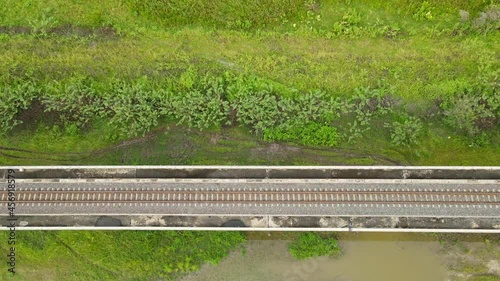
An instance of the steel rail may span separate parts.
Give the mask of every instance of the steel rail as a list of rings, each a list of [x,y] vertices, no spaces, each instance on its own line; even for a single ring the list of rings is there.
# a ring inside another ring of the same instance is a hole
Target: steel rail
[[[42,193],[53,194],[78,193],[87,194],[89,193],[104,194],[128,193],[132,192],[141,194],[142,193],[154,194],[158,193],[193,194],[209,193],[228,194],[303,194],[372,194],[370,195],[379,194],[426,195],[424,194],[441,195],[467,196],[471,195],[491,195],[500,196],[500,191],[490,190],[484,190],[480,191],[474,190],[457,191],[441,190],[366,190],[360,189],[338,190],[327,190],[323,189],[311,190],[292,190],[294,189],[274,190],[257,189],[251,190],[235,190],[213,189],[178,190],[172,189],[127,189],[105,190],[99,190],[88,189],[84,190],[16,190],[17,194]],[[0,192],[5,192],[5,190],[0,190]]]
[[[127,203],[160,203],[183,204],[215,204],[270,204],[321,204],[325,205],[342,204],[378,204],[385,205],[396,204],[403,205],[401,204],[416,205],[432,205],[439,204],[444,205],[448,204],[453,205],[496,205],[500,206],[500,202],[488,202],[466,201],[307,201],[309,200],[301,201],[297,200],[281,201],[273,201],[269,200],[257,201],[240,201],[236,200],[232,201],[223,200],[219,201],[213,201],[201,200],[197,201],[189,200],[169,200],[152,201],[143,200],[125,201],[127,200],[115,201],[104,200],[98,201],[68,201],[45,200],[41,201],[23,201],[18,203],[32,204],[39,203],[53,203],[66,204],[73,203],[77,204],[94,203],[104,203],[108,204]]]
[[[16,203],[182,203],[233,204],[427,204],[500,205],[500,192],[489,190],[479,191],[475,190],[461,191],[437,190],[430,191],[426,190],[419,191],[349,190],[285,190],[279,191],[269,190],[169,190],[88,190],[54,190],[50,191],[42,190],[16,191]],[[1,197],[0,203],[10,202],[4,192]]]

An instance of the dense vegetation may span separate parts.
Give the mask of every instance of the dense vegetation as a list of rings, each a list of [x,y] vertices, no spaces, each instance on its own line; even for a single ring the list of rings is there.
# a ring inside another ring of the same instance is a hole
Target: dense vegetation
[[[129,83],[122,81],[115,81],[106,89],[89,78],[72,78],[67,83],[49,82],[40,85],[32,81],[14,83],[3,88],[1,93],[4,100],[1,128],[2,132],[7,133],[23,123],[23,117],[30,115],[29,122],[45,121],[45,125],[57,131],[61,130],[69,134],[85,133],[95,120],[103,119],[114,128],[107,137],[112,139],[142,136],[158,125],[159,120],[174,120],[189,127],[201,130],[218,128],[231,125],[246,125],[253,132],[270,141],[295,141],[309,145],[335,146],[339,139],[350,142],[363,134],[374,117],[392,112],[400,115],[405,113],[400,109],[393,106],[393,98],[389,92],[382,88],[356,88],[357,94],[347,99],[334,98],[318,90],[306,94],[297,93],[287,98],[284,93],[272,88],[272,85],[257,78],[249,79],[227,75],[223,78],[205,77],[186,86],[182,83],[155,87],[143,79]],[[450,115],[458,128],[464,125],[464,121],[469,122],[466,128],[472,136],[482,131],[475,124],[475,115],[493,119],[490,126],[482,129],[490,129],[496,126],[498,104],[493,102],[495,97],[484,92],[483,99],[488,109],[483,104],[481,114]],[[411,144],[416,143],[421,126],[416,118],[402,117],[406,122],[386,126],[393,130],[391,139],[397,139],[396,144]],[[352,120],[342,131],[340,137],[335,126],[339,119]],[[41,108],[38,116],[33,114],[35,107]],[[451,104],[448,111],[456,110],[457,105]]]
[[[103,82],[87,77],[74,77],[61,81],[14,80],[0,88],[1,105],[0,130],[7,138],[19,129],[30,130],[29,125],[37,125],[57,134],[78,137],[94,130],[97,124],[107,124],[102,139],[110,141],[142,136],[162,124],[172,122],[199,130],[218,130],[230,126],[244,126],[263,140],[294,142],[306,145],[335,147],[341,144],[355,144],[373,133],[373,127],[384,133],[387,145],[392,145],[410,150],[417,148],[422,138],[433,133],[423,125],[429,123],[452,130],[455,135],[469,142],[469,147],[488,147],[492,141],[497,140],[500,121],[500,97],[497,86],[479,82],[458,90],[451,96],[442,98],[419,114],[408,112],[409,105],[400,98],[393,86],[381,79],[375,87],[358,87],[350,97],[342,97],[317,89],[305,93],[253,76],[235,75],[227,72],[220,76],[200,76],[189,69],[177,79],[167,79],[163,81],[152,81],[145,77],[130,81],[119,79]],[[383,126],[377,125],[376,121],[383,122]]]
[[[297,259],[305,259],[314,257],[325,256],[331,256],[331,257],[339,255],[340,251],[338,244],[336,239],[332,237],[325,238],[321,236],[316,232],[307,232],[299,235],[296,239],[289,244],[289,250],[292,256]]]

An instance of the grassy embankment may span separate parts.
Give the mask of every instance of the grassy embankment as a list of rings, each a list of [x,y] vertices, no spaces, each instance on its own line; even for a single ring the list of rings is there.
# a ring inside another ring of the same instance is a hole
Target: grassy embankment
[[[16,273],[13,277],[7,271],[7,267],[3,265],[0,280],[170,280],[187,272],[197,270],[201,264],[208,262],[216,264],[232,249],[236,249],[245,239],[245,234],[234,232],[207,232],[143,231],[18,231],[16,247]],[[4,253],[8,253],[7,246],[7,232],[3,230],[0,234],[1,239],[0,250]]]
[[[242,6],[226,0],[206,5],[203,1],[173,2],[168,7],[154,1],[115,1],[66,4],[54,0],[47,5],[36,2],[8,2],[0,11],[0,60],[2,96],[18,97],[9,99],[2,98],[2,129],[8,132],[0,138],[1,151],[0,162],[7,164],[78,163],[133,164],[344,164],[499,165],[498,104],[498,8],[487,1],[454,2],[450,1],[407,1],[358,3],[338,1],[308,2],[289,0],[284,9],[281,3],[248,3]],[[210,105],[204,113],[195,108]],[[275,146],[263,141],[281,141]],[[297,119],[297,107],[304,110]],[[147,138],[127,141],[146,134]],[[320,93],[307,98],[307,92]],[[30,86],[36,88],[24,96]],[[225,77],[224,81],[214,82],[218,78]],[[181,126],[172,126],[182,119]],[[247,105],[261,110],[248,109]]]
[[[491,1],[372,1],[362,4],[358,1],[247,1],[243,4],[228,0],[214,2],[200,1],[152,1],[6,1],[0,8],[0,109],[3,134],[0,138],[0,164],[356,164],[499,165],[498,100],[498,7]],[[239,234],[199,234],[200,243],[214,246],[214,255],[200,256],[185,249],[195,244],[182,233],[44,233],[19,233],[19,256],[20,280],[47,274],[45,279],[71,280],[128,279],[144,280],[144,276],[168,274],[167,265],[186,270],[185,257],[189,256],[194,265],[219,258],[239,240]],[[134,275],[137,260],[145,261],[143,270]],[[152,245],[160,247],[146,251],[137,247]],[[196,105],[211,109],[201,114]],[[137,239],[147,241],[139,244],[125,243]],[[273,144],[264,140],[282,140]],[[218,242],[210,244],[212,235]]]

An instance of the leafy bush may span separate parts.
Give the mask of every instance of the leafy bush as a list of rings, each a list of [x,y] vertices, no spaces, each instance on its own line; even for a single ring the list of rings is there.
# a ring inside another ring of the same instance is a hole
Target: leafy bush
[[[276,96],[268,91],[262,89],[262,91],[251,93],[245,93],[237,97],[233,104],[233,107],[236,112],[236,120],[241,124],[251,126],[255,133],[259,133],[266,129],[274,127],[279,124],[280,120],[282,120],[282,115],[279,109],[279,103]]]
[[[441,104],[445,117],[445,122],[454,128],[471,137],[477,136],[483,132],[494,128],[498,126],[500,119],[500,95],[498,95],[498,91],[494,89],[489,89],[477,87],[472,89],[467,90],[463,93]]]
[[[295,141],[305,145],[320,146],[328,146],[332,147],[338,144],[338,139],[339,139],[336,128],[326,125],[312,122],[305,125],[297,123],[289,125],[285,124],[274,128],[265,129],[263,135],[264,140],[269,141]]]
[[[29,20],[29,24],[32,29],[34,34],[36,34],[41,37],[44,37],[48,35],[48,30],[53,27],[54,27],[59,23],[57,19],[53,16],[47,15],[49,11],[46,10],[44,14],[43,14],[38,18],[33,20]]]
[[[488,87],[497,88],[497,92],[500,85],[500,65],[496,57],[496,53],[494,52],[484,51],[479,55],[477,72],[478,74],[477,78],[484,87]],[[498,28],[500,31],[500,26]],[[500,7],[499,12],[500,14]]]
[[[452,32],[453,35],[458,35],[477,34],[486,35],[490,33],[498,32],[500,28],[500,4],[490,4],[480,11],[477,17],[475,18],[470,17],[470,13],[464,10],[460,10],[459,14],[461,18],[460,24],[457,24]]]
[[[305,94],[301,94],[296,98],[285,98],[279,99],[269,90],[261,90],[257,92],[252,92],[254,88],[238,87],[239,91],[231,95],[236,96],[233,106],[237,116],[237,121],[241,124],[250,125],[254,131],[258,133],[262,132],[264,140],[269,141],[292,141],[301,143],[306,145],[325,146],[333,146],[337,144],[338,138],[336,128],[321,124],[326,124],[335,118],[339,116],[337,107],[339,103],[334,99],[327,100],[324,93],[318,91]]]
[[[407,117],[403,122],[396,121],[391,124],[384,124],[391,129],[391,142],[398,146],[409,146],[418,143],[418,139],[419,135],[422,130],[422,122],[418,118],[412,117]]]
[[[480,13],[476,19],[472,21],[472,25],[476,32],[483,34],[487,34],[491,32],[497,32],[500,28],[500,4],[492,4],[487,6],[484,11]]]
[[[38,86],[33,81],[24,81],[15,83],[12,85],[0,85],[0,134],[4,134],[12,130],[16,126],[22,123],[22,120],[17,119],[19,113],[30,108],[32,102],[39,94]]]
[[[204,92],[197,90],[190,91],[185,95],[181,97],[174,97],[172,104],[175,118],[179,120],[179,124],[184,123],[190,127],[199,129],[201,130],[219,126],[228,122],[229,105],[228,101],[223,100],[223,93],[215,88],[210,88]]]
[[[297,259],[305,259],[313,257],[322,256],[335,256],[339,254],[340,250],[337,240],[333,238],[323,238],[318,234],[314,232],[304,232],[306,233],[301,233],[297,239],[289,244],[288,248],[292,256]]]
[[[102,112],[103,108],[102,102],[95,89],[92,85],[92,81],[83,78],[78,78],[64,84],[58,83],[48,86],[49,89],[43,98],[42,103],[45,107],[45,112],[55,112],[59,113],[59,118],[62,123],[66,125],[70,125],[75,124],[79,129],[89,125],[93,119]]]
[[[279,98],[273,92],[273,84],[266,84],[262,81],[254,81],[251,85],[228,86],[229,96],[232,101],[231,105],[236,115],[236,121],[243,125],[247,125],[251,126],[254,132],[259,133],[267,129],[269,135],[271,131],[275,131],[279,134],[285,134],[284,131],[288,131],[292,126],[303,126],[311,122],[326,123],[330,122],[339,116],[339,109],[340,103],[334,98],[326,98],[325,92],[315,91],[306,94],[298,93],[294,93],[295,98]]]
[[[338,103],[334,98],[326,99],[324,92],[318,91],[305,94],[299,94],[298,97],[291,99],[292,98],[281,99],[278,103],[282,114],[283,122],[292,122],[304,124],[310,122],[330,122],[334,119],[339,116]]]
[[[351,38],[374,37],[397,38],[408,33],[396,22],[378,19],[374,22],[370,21],[367,17],[363,15],[354,9],[350,9],[345,13],[344,13],[341,19],[328,27],[323,26],[313,29],[314,33],[320,36],[328,38]]]
[[[356,88],[356,94],[349,99],[342,102],[339,108],[342,112],[343,115],[354,115],[354,120],[348,123],[347,133],[342,134],[343,138],[346,139],[350,143],[362,136],[362,134],[370,129],[370,122],[374,116],[380,116],[389,113],[394,105],[394,101],[391,97],[392,87],[383,81],[379,81],[377,88],[363,87]]]
[[[111,92],[104,96],[102,102],[106,117],[110,118],[109,122],[115,129],[117,133],[111,138],[122,137],[134,137],[140,135],[144,135],[158,124],[158,119],[160,116],[160,110],[158,105],[160,101],[158,97],[162,92],[157,92],[147,88],[147,86],[142,80],[132,84],[128,84],[121,81],[115,84]]]
[[[230,107],[227,97],[227,93],[228,81],[234,78],[228,74],[218,77],[206,76],[195,79],[198,76],[192,70],[188,70],[181,76],[181,87],[176,90],[186,91],[185,95],[173,95],[171,99],[171,103],[166,107],[170,108],[171,114],[177,120],[179,124],[185,124],[192,128],[200,129],[200,130],[219,127],[230,123],[229,117]],[[161,108],[165,108],[164,104]]]

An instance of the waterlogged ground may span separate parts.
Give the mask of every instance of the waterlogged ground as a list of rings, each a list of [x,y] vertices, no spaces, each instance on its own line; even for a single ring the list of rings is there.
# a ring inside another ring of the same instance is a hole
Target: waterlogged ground
[[[282,280],[377,281],[419,281],[423,280],[432,281],[443,281],[446,276],[446,263],[438,253],[440,246],[438,242],[420,241],[413,241],[402,235],[391,240],[389,235],[360,234],[356,236],[348,237],[341,244],[345,254],[339,258],[330,258],[324,257],[302,261],[295,261],[287,251],[287,241],[274,240],[250,241],[245,254],[234,253],[217,267],[211,266],[205,266],[198,272],[184,279],[184,281],[213,280]]]
[[[464,265],[461,255],[468,256],[473,263],[484,263],[495,264],[498,260],[491,256],[492,251],[500,252],[498,244],[488,250],[493,245],[482,242],[452,244],[438,242],[434,237],[416,234],[348,234],[341,237],[341,244],[344,254],[338,258],[321,257],[302,261],[294,260],[287,250],[287,241],[281,240],[249,240],[245,253],[234,252],[217,266],[205,265],[197,272],[186,277],[181,281],[228,281],[238,280],[242,281],[259,280],[279,281],[286,280],[293,281],[306,280],[323,281],[424,281],[465,280],[476,280],[474,274],[478,275],[491,274],[493,269],[485,267],[474,273],[462,273]],[[484,251],[483,256],[474,256],[471,252],[479,247]],[[492,275],[483,280],[500,280]]]

